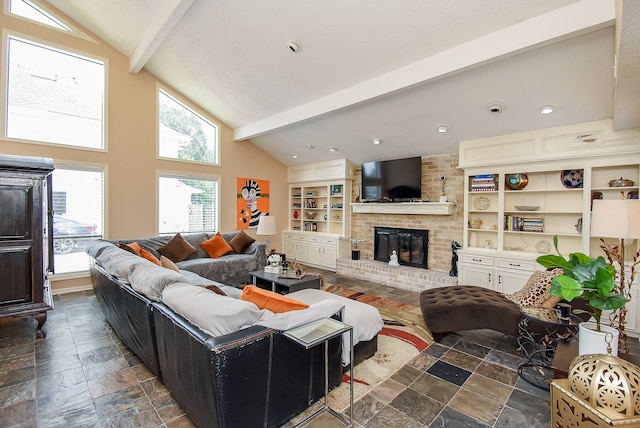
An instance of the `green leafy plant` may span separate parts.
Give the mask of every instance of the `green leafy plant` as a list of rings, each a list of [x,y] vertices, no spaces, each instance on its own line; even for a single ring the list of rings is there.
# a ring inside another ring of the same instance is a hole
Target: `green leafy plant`
[[[601,331],[601,316],[603,310],[615,310],[625,306],[627,301],[626,297],[620,294],[614,293],[616,270],[614,266],[606,262],[605,257],[592,258],[582,253],[571,253],[567,260],[558,249],[558,239],[556,234],[553,239],[557,255],[544,255],[537,258],[537,262],[545,268],[562,268],[564,273],[554,278],[550,291],[552,295],[563,298],[569,302],[576,298],[585,299],[591,311],[586,311],[596,320],[597,331]]]

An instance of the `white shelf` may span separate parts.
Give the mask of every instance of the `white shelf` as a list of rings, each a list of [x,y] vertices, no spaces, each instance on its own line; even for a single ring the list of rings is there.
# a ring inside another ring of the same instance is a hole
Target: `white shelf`
[[[450,215],[456,212],[456,202],[401,202],[399,203],[350,203],[353,213],[376,214],[423,215]]]

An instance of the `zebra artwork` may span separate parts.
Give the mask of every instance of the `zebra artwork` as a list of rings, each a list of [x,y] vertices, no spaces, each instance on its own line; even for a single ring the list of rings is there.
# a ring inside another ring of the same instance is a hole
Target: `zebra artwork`
[[[256,228],[259,222],[259,218],[264,215],[268,215],[268,203],[266,206],[267,210],[261,211],[258,206],[258,201],[263,197],[260,184],[254,179],[243,179],[245,184],[241,186],[239,198],[241,198],[244,203],[245,207],[239,207],[239,214],[238,223],[245,228]]]

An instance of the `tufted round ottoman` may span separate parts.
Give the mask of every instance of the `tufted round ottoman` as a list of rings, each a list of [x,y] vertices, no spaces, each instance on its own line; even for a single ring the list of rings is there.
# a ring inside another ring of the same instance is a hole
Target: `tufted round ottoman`
[[[425,290],[420,293],[420,306],[425,321],[428,328],[438,343],[447,332],[476,329],[490,329],[514,336],[518,334],[518,324],[522,316],[518,305],[505,297],[500,292],[477,286],[453,286]]]

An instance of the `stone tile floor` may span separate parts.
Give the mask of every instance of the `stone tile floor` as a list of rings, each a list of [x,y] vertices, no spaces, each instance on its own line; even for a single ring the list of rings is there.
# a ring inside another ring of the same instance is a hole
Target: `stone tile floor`
[[[123,427],[127,426],[176,428],[194,426],[166,389],[128,348],[117,337],[103,318],[97,301],[92,291],[55,295],[55,309],[49,313],[45,329],[49,332],[46,339],[35,339],[34,320],[0,319],[0,427]],[[518,377],[516,370],[517,357],[515,338],[484,330],[447,335],[440,344],[434,344],[376,388],[354,404],[355,427],[548,427],[550,420],[549,392],[531,386]],[[321,271],[327,282],[418,306],[418,293],[338,276],[334,272]],[[331,414],[322,414],[307,425],[313,427],[342,426]]]

